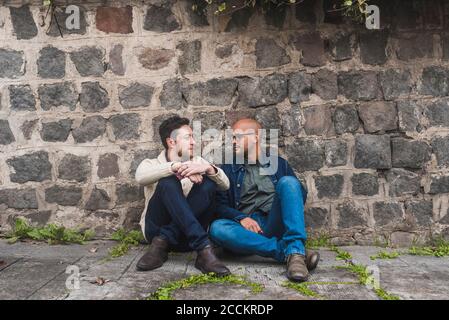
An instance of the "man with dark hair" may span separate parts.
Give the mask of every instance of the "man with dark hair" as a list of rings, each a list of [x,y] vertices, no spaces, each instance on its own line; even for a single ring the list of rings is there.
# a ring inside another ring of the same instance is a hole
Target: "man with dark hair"
[[[218,275],[225,275],[230,274],[229,270],[216,256],[212,247],[206,231],[214,215],[216,189],[223,191],[229,189],[229,180],[222,170],[200,157],[193,157],[193,147],[195,143],[188,119],[174,116],[167,119],[160,125],[159,132],[164,149],[156,159],[146,159],[141,162],[136,171],[135,177],[138,183],[144,186],[146,205],[142,215],[140,224],[146,240],[151,243],[148,250],[137,263],[137,269],[141,271],[153,270],[161,266],[168,258],[168,251],[197,251],[195,267],[204,273],[214,273]]]
[[[279,156],[268,157],[276,164],[270,174],[267,169],[271,162],[263,163],[262,146],[263,142],[260,133],[261,125],[255,119],[241,119],[233,125],[233,142],[235,156],[240,156],[244,163],[223,164],[222,168],[230,180],[230,188],[226,191],[217,192],[217,212],[221,219],[214,221],[209,229],[212,240],[229,251],[241,254],[254,254],[271,258],[287,264],[287,277],[293,281],[306,281],[310,270],[315,269],[319,260],[318,252],[306,251],[305,247],[306,235],[304,216],[304,206],[307,196],[307,190],[295,175],[287,161]]]

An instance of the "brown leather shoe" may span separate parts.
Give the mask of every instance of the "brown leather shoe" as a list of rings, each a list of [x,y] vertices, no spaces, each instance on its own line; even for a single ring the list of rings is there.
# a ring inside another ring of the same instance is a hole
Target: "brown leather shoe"
[[[211,245],[209,245],[202,249],[198,251],[197,256],[195,263],[195,267],[205,274],[214,273],[219,276],[225,276],[231,274],[230,270],[217,258]]]
[[[306,264],[308,271],[312,271],[316,268],[318,264],[320,259],[320,255],[319,252],[311,250],[306,250]]]
[[[287,261],[287,278],[292,281],[298,282],[302,282],[306,281],[309,275],[305,260],[306,260],[304,255],[296,254],[292,254],[288,256]]]
[[[168,241],[160,237],[156,236],[152,240],[151,244],[147,252],[141,257],[137,263],[136,268],[139,271],[147,271],[155,269],[161,267],[168,258]]]

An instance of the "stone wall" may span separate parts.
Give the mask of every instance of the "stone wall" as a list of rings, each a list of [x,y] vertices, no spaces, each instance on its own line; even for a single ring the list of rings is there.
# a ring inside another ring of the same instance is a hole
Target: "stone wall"
[[[121,226],[135,227],[144,204],[142,190],[134,181],[134,171],[142,159],[156,156],[160,149],[156,128],[166,115],[175,113],[203,121],[203,127],[226,128],[239,116],[254,116],[267,127],[282,129],[282,150],[310,191],[306,209],[306,220],[313,233],[328,232],[336,243],[379,243],[406,244],[423,241],[436,234],[449,235],[449,99],[449,1],[377,1],[381,10],[381,31],[372,31],[327,11],[332,1],[306,0],[300,5],[287,7],[269,15],[249,10],[239,11],[230,16],[198,15],[191,11],[192,1],[56,1],[62,9],[68,3],[79,3],[81,10],[81,29],[66,30],[63,11],[56,12],[63,36],[38,1],[0,1],[0,230],[7,231],[15,216],[25,216],[38,225],[56,221],[70,227],[94,228],[100,237]]]

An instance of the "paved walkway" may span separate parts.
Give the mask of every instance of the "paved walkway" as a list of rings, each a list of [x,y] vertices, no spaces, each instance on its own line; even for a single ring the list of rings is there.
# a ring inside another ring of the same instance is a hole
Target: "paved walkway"
[[[183,254],[171,254],[169,260],[162,268],[151,272],[136,272],[135,265],[137,260],[145,250],[143,246],[131,249],[126,255],[118,258],[108,259],[108,250],[117,242],[105,241],[92,241],[85,245],[51,245],[25,242],[10,245],[0,239],[0,299],[143,299],[168,282],[182,279],[199,273],[193,266],[195,257],[193,253]],[[386,249],[375,247],[364,247],[355,246],[340,248],[352,254],[354,262],[367,266],[379,276],[381,289],[402,299],[449,299],[449,258],[426,257],[402,255],[395,259],[381,260],[371,260],[370,256]],[[206,284],[176,291],[172,294],[174,299],[316,299],[309,294],[282,286],[286,279],[284,266],[271,260],[254,257],[236,258],[226,256],[225,261],[234,274],[245,276],[248,280],[264,285],[264,291],[254,294],[247,286],[228,284]],[[321,262],[309,281],[318,283],[307,287],[324,299],[380,299],[374,290],[358,283],[357,275],[345,269],[337,268],[344,265],[344,261],[336,260],[336,254],[328,249],[320,249]],[[70,286],[76,282],[66,280],[76,279],[76,270],[79,270],[79,289]]]

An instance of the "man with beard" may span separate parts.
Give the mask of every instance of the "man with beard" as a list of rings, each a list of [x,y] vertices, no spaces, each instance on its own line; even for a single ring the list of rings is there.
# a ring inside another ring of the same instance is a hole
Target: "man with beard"
[[[164,149],[156,159],[146,159],[141,162],[136,171],[135,177],[137,182],[144,186],[146,205],[140,222],[145,239],[151,243],[149,249],[140,259],[137,264],[137,269],[141,271],[153,270],[161,266],[168,258],[168,251],[197,251],[195,267],[204,273],[214,273],[221,276],[230,274],[229,270],[216,256],[212,247],[206,231],[214,215],[216,189],[223,191],[229,189],[229,180],[222,170],[216,167],[200,157],[193,157],[193,147],[195,143],[188,119],[175,116],[167,119],[160,125],[159,132]]]
[[[287,277],[293,281],[306,281],[309,275],[308,271],[313,269],[317,266],[319,259],[318,253],[310,251],[306,253],[305,245],[306,235],[304,216],[304,206],[307,196],[307,191],[295,175],[287,161],[280,157],[276,157],[277,165],[273,174],[267,174],[266,167],[271,163],[261,163],[262,157],[260,132],[261,126],[255,119],[242,119],[233,125],[233,142],[235,158],[243,158],[244,164],[235,163],[222,165],[222,168],[230,180],[230,190],[217,192],[217,212],[221,219],[214,221],[210,228],[211,239],[220,246],[232,252],[243,254],[254,254],[275,259],[287,264]]]

